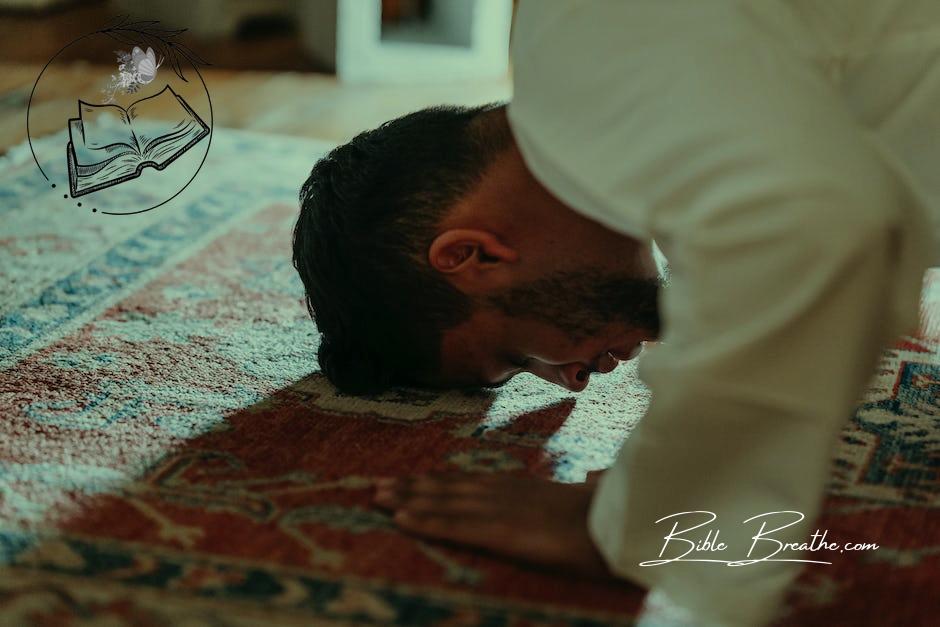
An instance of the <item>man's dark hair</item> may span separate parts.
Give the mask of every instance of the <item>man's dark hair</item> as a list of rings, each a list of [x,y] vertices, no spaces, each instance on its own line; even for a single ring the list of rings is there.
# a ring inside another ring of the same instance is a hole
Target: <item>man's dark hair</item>
[[[477,185],[494,159],[511,146],[512,138],[504,113],[505,103],[493,103],[477,107],[435,106],[405,115],[359,135],[316,162],[300,193],[300,215],[293,232],[293,261],[306,290],[306,305],[320,333],[318,360],[321,370],[341,392],[353,394],[375,394],[394,384],[414,384],[439,370],[442,334],[471,316],[471,300],[430,266],[426,255],[443,215]]]

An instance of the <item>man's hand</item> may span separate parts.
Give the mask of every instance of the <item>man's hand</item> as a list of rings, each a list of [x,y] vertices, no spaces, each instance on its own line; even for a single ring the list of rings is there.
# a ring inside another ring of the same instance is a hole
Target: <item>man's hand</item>
[[[403,529],[418,535],[484,549],[491,552],[585,576],[611,578],[611,574],[587,533],[587,516],[598,474],[592,472],[584,484],[564,484],[536,478],[500,475],[446,475],[378,480],[375,500],[378,505],[394,512],[394,520]]]

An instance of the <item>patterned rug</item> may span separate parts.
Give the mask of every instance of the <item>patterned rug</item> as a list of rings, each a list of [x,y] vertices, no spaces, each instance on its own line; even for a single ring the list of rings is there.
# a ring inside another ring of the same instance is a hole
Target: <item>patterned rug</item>
[[[137,216],[100,216],[63,201],[36,170],[25,146],[14,148],[0,165],[0,625],[260,625],[575,626],[630,625],[643,593],[627,583],[593,584],[401,534],[370,502],[375,477],[446,471],[530,473],[572,482],[611,463],[620,443],[646,409],[647,393],[630,364],[592,382],[588,392],[575,397],[530,377],[519,377],[497,392],[452,393],[400,390],[368,399],[340,396],[315,370],[316,334],[301,304],[301,287],[289,260],[289,239],[299,185],[327,144],[217,129],[206,164],[194,183],[172,203]],[[867,398],[843,436],[822,521],[830,537],[877,542],[882,548],[807,570],[794,587],[780,623],[792,625],[926,625],[940,613],[935,594],[940,578],[940,520],[937,495],[940,410],[940,271],[935,271],[925,292],[924,331],[887,352]]]

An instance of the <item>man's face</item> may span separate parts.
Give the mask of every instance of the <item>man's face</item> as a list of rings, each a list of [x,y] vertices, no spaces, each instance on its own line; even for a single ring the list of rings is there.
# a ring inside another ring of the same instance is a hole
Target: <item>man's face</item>
[[[643,342],[656,339],[661,331],[657,303],[661,281],[598,271],[561,272],[478,299],[476,308],[470,319],[444,334],[441,352],[442,360],[441,379],[429,383],[443,385],[496,387],[504,383],[520,372],[528,372],[573,391],[581,391],[588,385],[591,372],[605,373],[614,369],[620,361],[634,358],[639,352]]]
[[[470,318],[442,335],[440,373],[422,383],[443,387],[498,386],[524,370],[575,392],[585,389],[593,372],[609,373],[619,361],[635,357],[643,342],[658,338],[660,325],[657,303],[661,283],[651,242],[631,237],[583,215],[552,193],[530,172],[518,146],[514,145],[495,160],[476,187],[452,206],[437,226],[437,233],[427,251],[428,264],[474,303]]]

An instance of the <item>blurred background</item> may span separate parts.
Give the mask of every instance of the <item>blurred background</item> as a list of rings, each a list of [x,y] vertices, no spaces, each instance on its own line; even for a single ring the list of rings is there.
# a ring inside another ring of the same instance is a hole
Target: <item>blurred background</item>
[[[21,117],[33,83],[47,61],[56,58],[45,73],[61,94],[44,92],[43,100],[87,90],[121,45],[105,37],[89,38],[80,46],[61,48],[82,35],[95,31],[122,15],[134,20],[158,20],[161,27],[188,29],[178,39],[211,64],[201,69],[216,108],[216,125],[309,136],[341,142],[388,119],[431,104],[478,104],[511,98],[511,72],[508,56],[515,0],[169,0],[161,2],[142,0],[0,0],[0,151],[25,138]],[[43,102],[34,100],[31,106],[41,128]]]
[[[332,72],[336,70],[332,47],[336,45],[337,17],[364,32],[378,26],[381,41],[467,49],[484,42],[473,42],[474,19],[489,21],[480,30],[489,31],[495,41],[505,27],[505,4],[514,9],[515,1],[503,0],[358,0],[344,3],[337,0],[167,0],[160,2],[144,0],[0,0],[0,58],[7,62],[44,62],[66,42],[78,35],[95,30],[117,15],[159,20],[168,27],[189,29],[180,40],[207,59],[211,57],[214,66],[228,69]],[[380,23],[371,26],[364,21],[378,13]]]

